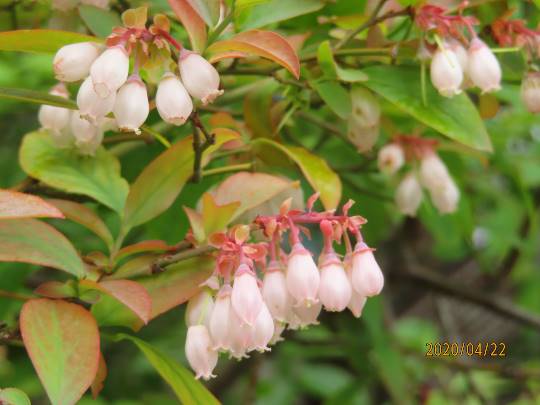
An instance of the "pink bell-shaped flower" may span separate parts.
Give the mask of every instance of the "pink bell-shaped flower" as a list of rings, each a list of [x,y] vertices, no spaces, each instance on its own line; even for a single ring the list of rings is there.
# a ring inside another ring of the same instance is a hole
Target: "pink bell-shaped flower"
[[[47,105],[42,105],[39,110],[38,118],[42,128],[49,130],[57,135],[59,135],[68,125],[70,121],[71,111],[68,109]],[[62,84],[57,84],[49,93],[49,94],[65,98],[69,97],[66,87]]]
[[[180,125],[184,124],[191,114],[193,110],[193,104],[190,96],[182,83],[178,77],[172,73],[168,72],[163,75],[160,81],[158,87],[155,100],[157,109],[160,116],[165,122],[175,125]]]
[[[101,144],[103,137],[103,131],[99,125],[95,125],[80,117],[80,111],[74,111],[71,116],[70,125],[72,133],[75,138],[75,144],[77,147],[80,154],[85,155],[94,155],[96,150]]]
[[[102,47],[98,44],[93,42],[83,42],[66,45],[58,50],[53,60],[53,69],[57,80],[65,82],[73,82],[81,80],[88,76],[91,66],[98,57]]]
[[[400,212],[406,215],[415,216],[423,198],[421,186],[415,173],[411,171],[404,177],[397,188],[395,198],[397,206]]]
[[[286,321],[292,302],[291,298],[287,289],[286,278],[282,269],[278,262],[274,261],[268,265],[263,281],[262,294],[265,302],[273,318],[284,323]]]
[[[128,76],[129,70],[129,55],[123,46],[114,46],[106,49],[92,64],[90,69],[90,73],[95,91],[98,96],[102,98],[106,98],[119,89],[125,82]]]
[[[365,243],[359,242],[356,246],[352,257],[351,282],[355,291],[362,296],[367,297],[378,295],[381,291],[384,285],[384,277],[382,272],[374,257],[372,249],[368,247]]]
[[[391,174],[395,173],[404,165],[405,161],[405,156],[403,148],[399,144],[395,143],[390,143],[381,148],[378,154],[378,166],[380,171],[384,173]]]
[[[213,312],[214,302],[210,290],[204,287],[201,291],[188,300],[186,309],[185,318],[187,326],[200,325],[200,324],[208,326],[210,317]]]
[[[351,286],[342,263],[334,252],[322,254],[320,261],[320,277],[319,298],[325,309],[332,312],[339,312],[344,310],[347,306],[351,297]]]
[[[112,111],[115,103],[116,93],[111,93],[108,97],[104,98],[98,96],[94,89],[91,77],[87,77],[83,82],[79,89],[77,96],[77,105],[78,105],[81,117],[88,120],[92,123],[95,124]]]
[[[146,86],[138,76],[132,75],[127,81],[119,90],[117,94],[113,111],[118,125],[121,131],[131,131],[136,133],[137,135],[141,133],[140,128],[144,123],[149,113],[149,104]]]
[[[253,335],[251,345],[249,350],[256,350],[262,352],[269,351],[268,345],[272,339],[274,335],[274,322],[271,314],[269,310],[264,303],[258,315],[253,328]]]
[[[461,93],[461,87],[464,77],[462,68],[459,61],[458,57],[451,47],[445,45],[444,49],[439,48],[434,55],[431,64],[430,73],[432,84],[442,96],[451,97],[457,94]]]
[[[287,288],[290,294],[295,300],[295,304],[308,306],[317,302],[318,293],[320,281],[320,277],[318,269],[309,251],[307,251],[301,243],[296,243],[293,247],[288,259],[286,279]]]
[[[217,363],[218,357],[218,352],[212,349],[212,342],[207,327],[204,325],[196,325],[188,327],[185,348],[186,357],[191,367],[196,373],[195,379],[202,378],[206,380],[216,376],[212,374],[212,373]]]
[[[347,307],[350,310],[354,317],[359,318],[361,317],[363,309],[367,301],[367,297],[363,296],[354,291],[354,289]]]
[[[468,52],[468,66],[467,73],[473,84],[480,88],[484,94],[485,93],[499,90],[501,86],[502,71],[499,62],[491,50],[483,41],[478,38],[472,38]]]
[[[229,329],[232,325],[231,312],[232,312],[231,301],[231,295],[232,289],[229,284],[224,284],[218,292],[209,321],[209,329],[214,345],[214,349],[219,350],[230,350],[231,346]]]
[[[294,316],[291,320],[289,326],[290,329],[304,328],[311,325],[319,325],[318,318],[322,308],[322,302],[318,302],[309,306],[303,305],[293,307]]]
[[[243,322],[232,308],[229,314],[230,319],[229,326],[228,339],[230,347],[228,349],[232,357],[238,359],[247,358],[247,352],[253,345],[254,327]]]
[[[232,307],[242,322],[250,326],[253,326],[263,305],[263,299],[257,283],[257,279],[253,271],[245,264],[241,264],[236,271],[232,290],[231,299]]]
[[[211,64],[199,54],[190,51],[182,50],[179,60],[179,68],[182,81],[187,90],[191,96],[202,101],[203,105],[213,102],[219,95],[223,94],[223,90],[219,90],[220,79],[219,74],[212,64]]]

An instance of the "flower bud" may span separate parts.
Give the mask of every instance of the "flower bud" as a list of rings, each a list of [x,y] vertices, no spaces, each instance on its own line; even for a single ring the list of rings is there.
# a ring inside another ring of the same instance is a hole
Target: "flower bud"
[[[156,103],[156,107],[161,118],[166,122],[175,125],[183,125],[189,117],[193,110],[193,104],[191,98],[179,78],[169,72],[164,74],[160,82],[159,83],[155,101]]]
[[[216,69],[208,61],[198,54],[190,51],[182,51],[179,61],[179,69],[183,84],[191,96],[202,101],[203,105],[213,102],[219,95],[223,94],[223,90],[219,90],[220,77]]]
[[[463,80],[463,72],[457,54],[449,47],[447,46],[443,49],[438,49],[434,55],[431,64],[430,72],[432,84],[442,96],[451,97],[457,94],[461,93],[461,87]]]
[[[397,188],[395,197],[396,203],[400,212],[406,215],[415,216],[422,200],[422,191],[421,186],[414,172],[409,172],[402,180]]]
[[[319,324],[317,319],[320,313],[323,305],[319,302],[309,306],[303,305],[293,307],[293,311],[296,318],[290,325],[290,329],[304,328],[310,325],[315,325]]]
[[[123,46],[114,46],[106,49],[92,64],[90,69],[90,73],[94,87],[95,92],[102,98],[107,98],[112,93],[116,92],[125,82],[128,76],[129,68],[129,57],[127,52]]]
[[[369,152],[373,147],[377,141],[379,134],[380,130],[378,124],[371,126],[367,126],[363,125],[363,120],[359,120],[353,114],[349,118],[348,123],[347,136],[350,141],[357,149],[359,153]]]
[[[94,155],[96,150],[101,144],[103,137],[103,132],[99,125],[95,125],[80,117],[80,111],[74,111],[71,116],[71,120],[70,124],[71,130],[75,139],[75,144],[82,155]]]
[[[522,83],[521,90],[521,96],[524,104],[529,112],[534,113],[540,113],[540,72],[529,72],[525,78]]]
[[[483,93],[495,91],[499,90],[501,81],[502,73],[500,65],[497,59],[489,47],[481,40],[475,37],[471,42],[468,52],[468,68],[467,73],[473,84],[480,88]]]
[[[273,318],[282,322],[286,322],[291,304],[291,299],[287,287],[285,274],[278,263],[274,261],[269,264],[264,277],[262,291],[263,298]]]
[[[209,330],[214,344],[213,348],[217,350],[228,350],[231,348],[229,328],[232,322],[231,319],[231,289],[230,285],[226,284],[221,287],[218,293],[209,320]]]
[[[115,103],[116,93],[111,93],[107,98],[102,98],[95,92],[91,77],[89,75],[83,82],[79,89],[77,96],[77,103],[81,116],[94,124],[96,124],[112,111]]]
[[[42,105],[39,110],[38,118],[42,128],[49,130],[59,136],[62,130],[68,126],[70,119],[71,111],[64,108],[47,105]],[[68,92],[64,85],[56,85],[49,93],[49,94],[65,98],[68,98]]]
[[[263,301],[261,293],[258,286],[256,277],[253,271],[245,264],[241,264],[236,271],[231,297],[232,307],[242,322],[250,326],[254,325],[256,319],[263,305]]]
[[[216,376],[211,373],[217,364],[218,356],[218,352],[212,349],[212,343],[206,326],[202,325],[195,325],[188,328],[185,346],[186,357],[191,367],[196,373],[195,379],[202,378],[206,380]]]
[[[119,90],[116,96],[115,104],[113,110],[117,123],[121,131],[134,132],[138,135],[141,133],[139,127],[143,125],[149,113],[149,104],[147,92],[145,84],[136,76],[132,76]]]
[[[458,188],[454,182],[450,177],[445,185],[436,189],[432,190],[430,194],[434,205],[439,211],[442,214],[452,213],[456,211],[459,201],[460,193]]]
[[[205,288],[188,300],[185,316],[185,321],[187,326],[202,325],[208,326],[210,317],[213,312],[214,303],[213,300],[212,295],[208,289]]]
[[[320,281],[320,276],[316,265],[310,253],[304,247],[301,243],[297,243],[293,247],[288,259],[287,267],[286,282],[288,291],[295,300],[297,305],[302,305],[309,306],[317,302],[318,293]]]
[[[378,156],[378,166],[380,171],[389,174],[394,174],[402,167],[405,162],[405,155],[403,149],[399,144],[393,143],[389,143],[380,149]]]
[[[423,156],[420,163],[420,180],[423,185],[430,190],[433,190],[441,187],[447,182],[450,177],[447,167],[437,154],[433,152],[430,152]]]
[[[375,95],[363,87],[356,86],[351,89],[351,96],[352,110],[351,115],[358,121],[359,126],[370,127],[378,126],[381,114],[379,101]]]
[[[364,242],[359,242],[356,246],[353,254],[351,276],[352,285],[356,292],[362,296],[367,297],[378,295],[382,290],[384,283],[384,277],[380,268],[376,261],[372,250]]]
[[[231,356],[238,359],[247,358],[246,354],[248,350],[252,345],[254,333],[254,327],[247,324],[242,321],[231,305],[231,311],[229,312],[230,322],[228,328],[228,335],[229,349]]]
[[[98,44],[91,42],[83,42],[66,45],[58,50],[53,60],[53,67],[56,79],[65,82],[72,82],[81,80],[88,76],[91,66],[98,56],[101,48]]]
[[[353,291],[351,295],[351,298],[348,304],[348,309],[350,310],[354,317],[359,318],[361,317],[363,309],[367,301],[367,297],[363,296],[359,294],[353,289]]]
[[[272,339],[274,335],[274,322],[271,314],[269,310],[264,303],[255,322],[253,329],[253,335],[251,343],[249,350],[256,350],[262,352],[269,351],[268,345]]]
[[[331,253],[323,255],[320,261],[321,265],[319,296],[321,302],[324,306],[325,310],[335,312],[340,312],[346,308],[351,298],[351,285],[348,279],[343,266],[335,253]]]

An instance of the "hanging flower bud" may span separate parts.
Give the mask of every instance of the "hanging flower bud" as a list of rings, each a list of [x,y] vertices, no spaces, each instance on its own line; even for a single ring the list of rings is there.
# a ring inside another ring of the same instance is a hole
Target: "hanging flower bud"
[[[302,305],[309,306],[317,302],[318,293],[320,281],[320,276],[316,265],[310,253],[304,247],[301,243],[296,243],[293,247],[288,259],[287,268],[286,280],[288,291],[295,300],[297,305]]]
[[[70,127],[74,137],[75,137],[75,144],[77,147],[79,152],[84,155],[94,155],[96,150],[100,146],[103,139],[103,131],[99,125],[95,125],[80,117],[80,111],[74,111],[71,116]]]
[[[359,153],[364,153],[368,152],[373,148],[376,143],[379,136],[380,129],[378,125],[370,126],[365,126],[360,123],[363,121],[356,119],[353,115],[349,118],[348,125],[347,136],[350,141],[357,149]]]
[[[500,65],[497,59],[491,50],[483,41],[478,38],[473,38],[468,51],[468,68],[467,72],[473,84],[480,88],[484,94],[485,93],[499,90],[501,81],[502,73]]]
[[[362,87],[357,86],[352,88],[351,93],[351,97],[352,109],[348,124],[348,139],[357,147],[358,151],[362,153],[371,150],[378,138],[379,133],[380,111],[380,105],[378,99],[368,90]]]
[[[217,295],[216,300],[211,313],[209,321],[209,330],[214,344],[213,348],[217,350],[227,350],[231,349],[229,328],[232,323],[231,318],[231,292],[232,288],[227,284],[222,286]]]
[[[521,90],[521,96],[524,104],[529,112],[534,113],[540,113],[540,72],[529,72],[525,78],[522,83]]]
[[[129,57],[127,52],[123,46],[114,46],[106,49],[94,62],[91,66],[90,71],[95,92],[102,98],[107,98],[112,93],[116,92],[125,82],[128,76],[129,68]]]
[[[350,310],[354,317],[359,318],[361,317],[363,309],[367,301],[367,297],[363,296],[358,293],[353,289],[350,300],[347,307]]]
[[[359,242],[355,248],[352,259],[352,270],[351,277],[352,285],[356,292],[362,296],[367,297],[378,295],[382,290],[384,283],[384,277],[381,270],[374,257],[372,249],[368,247],[365,243]]]
[[[269,351],[268,345],[272,339],[274,335],[274,322],[271,314],[269,310],[264,303],[255,322],[253,329],[253,335],[251,343],[249,350],[256,350],[262,352]]]
[[[351,298],[351,285],[348,279],[343,266],[341,262],[335,253],[327,253],[321,256],[320,263],[321,269],[320,278],[319,297],[321,302],[324,306],[325,310],[333,312],[340,312],[346,308]]]
[[[420,180],[423,185],[430,190],[433,190],[444,186],[450,177],[447,167],[437,154],[433,152],[430,152],[423,156],[420,163]]]
[[[228,335],[229,348],[228,349],[233,357],[237,359],[248,358],[246,354],[248,350],[252,345],[254,333],[254,327],[244,323],[231,305],[231,310],[229,314],[230,319]]]
[[[191,96],[202,101],[203,105],[213,102],[219,95],[223,94],[223,90],[219,90],[220,77],[216,69],[208,61],[198,54],[193,52],[182,50],[179,59],[179,68],[182,81],[187,90]]]
[[[269,344],[272,345],[276,344],[278,342],[284,340],[281,336],[285,328],[286,324],[285,322],[275,321],[274,322],[274,333],[271,340]]]
[[[98,56],[101,49],[99,44],[91,42],[83,42],[66,45],[58,50],[53,60],[53,67],[56,79],[65,82],[72,82],[81,80],[88,76],[91,66]]]
[[[218,352],[212,349],[212,343],[206,326],[202,325],[189,326],[187,333],[185,348],[186,357],[191,367],[196,373],[195,379],[201,378],[208,380],[213,377],[216,377],[212,373],[217,363],[218,357]]]
[[[77,103],[81,116],[85,119],[89,120],[91,123],[96,124],[112,111],[115,103],[116,93],[111,93],[107,98],[102,98],[95,92],[91,77],[89,75],[83,82],[79,89],[77,96]]]
[[[395,197],[396,203],[400,212],[406,215],[415,216],[422,200],[422,189],[415,173],[409,172],[402,180],[397,188]]]
[[[434,55],[431,64],[430,72],[432,84],[442,96],[451,97],[457,94],[461,93],[461,87],[463,80],[463,72],[457,54],[449,47],[445,45],[444,49],[439,48]]]
[[[395,143],[389,143],[380,149],[378,156],[378,166],[380,171],[389,174],[394,174],[402,167],[405,162],[405,155],[403,149],[399,144]]]
[[[70,119],[71,111],[64,108],[47,105],[42,105],[39,110],[38,117],[40,123],[43,128],[55,133],[58,136],[62,130],[68,126]],[[61,97],[67,99],[69,95],[66,88],[62,83],[52,88],[49,94]]]
[[[281,322],[285,322],[291,306],[291,299],[287,287],[285,275],[280,266],[277,262],[274,261],[269,264],[264,277],[262,291],[263,298],[273,318]]]
[[[296,319],[290,323],[290,329],[304,328],[311,325],[318,325],[319,323],[317,319],[320,313],[323,305],[319,302],[309,306],[303,305],[293,307],[293,311]]]
[[[445,185],[436,189],[432,190],[430,194],[434,205],[438,209],[441,214],[446,214],[456,212],[459,201],[460,193],[458,188],[454,182],[450,177]]]
[[[184,124],[191,114],[193,110],[193,104],[191,98],[179,78],[170,72],[166,72],[159,83],[155,101],[156,103],[156,107],[161,118],[166,122],[175,125],[180,125]]]
[[[119,90],[117,94],[113,111],[115,117],[118,125],[121,131],[134,132],[138,135],[141,133],[139,127],[143,125],[149,113],[149,104],[146,86],[138,76],[132,75],[127,81]]]
[[[234,310],[243,323],[251,326],[254,325],[256,319],[263,305],[263,301],[261,293],[258,286],[256,277],[253,271],[245,264],[241,264],[236,271],[231,297],[232,306]]]
[[[208,326],[210,317],[213,312],[214,303],[213,300],[212,295],[208,289],[205,288],[188,300],[185,316],[186,326],[200,325],[204,325]]]

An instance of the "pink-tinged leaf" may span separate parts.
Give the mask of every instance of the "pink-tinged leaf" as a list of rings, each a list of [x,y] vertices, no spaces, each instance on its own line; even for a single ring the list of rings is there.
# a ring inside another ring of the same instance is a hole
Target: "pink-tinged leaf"
[[[191,208],[183,206],[183,209],[187,217],[190,224],[191,230],[196,241],[200,243],[206,239],[206,233],[204,227],[204,220],[201,214],[195,210]]]
[[[221,0],[187,0],[192,7],[199,15],[205,22],[209,26],[214,26],[218,23],[220,16],[220,8]]]
[[[97,214],[89,208],[82,204],[66,200],[56,199],[48,199],[47,202],[58,208],[66,218],[87,228],[103,240],[110,249],[113,244],[113,238],[109,230],[105,224]]]
[[[241,204],[239,201],[236,201],[218,204],[210,193],[205,193],[202,198],[202,215],[204,224],[204,228],[206,235],[210,235],[215,232],[223,231],[233,219]]]
[[[117,300],[131,310],[145,325],[150,320],[152,305],[152,300],[146,288],[137,282],[130,280],[106,280],[98,282],[87,280],[82,280],[79,284],[80,287],[97,290],[110,296]]]
[[[37,299],[28,301],[23,305],[20,316],[20,328],[24,344],[31,360],[50,400],[53,405],[71,405],[76,403],[90,386],[97,372],[100,349],[100,339],[97,325],[95,320],[89,312],[81,306],[59,300]]]
[[[249,56],[249,54],[245,52],[235,51],[230,51],[228,52],[218,53],[214,54],[209,58],[209,62],[213,64],[225,59],[238,58],[245,58]]]
[[[121,265],[115,272],[105,278],[108,279],[118,279],[131,278],[135,276],[147,275],[151,274],[151,267],[154,262],[158,259],[160,255],[156,254],[148,254],[144,255],[141,255],[131,259]]]
[[[294,146],[286,145],[264,138],[260,138],[253,141],[252,143],[257,150],[259,155],[263,155],[268,152],[268,146],[284,153],[297,164],[300,169],[313,188],[320,193],[320,198],[323,205],[327,210],[335,209],[340,202],[342,190],[342,185],[339,177],[328,165],[326,161],[303,148]]]
[[[128,229],[145,222],[157,216],[169,208],[173,203],[182,189],[193,173],[194,154],[192,146],[192,136],[188,136],[175,144],[160,155],[147,166],[132,185],[126,202],[124,216],[124,227]],[[239,138],[238,133],[227,128],[217,128],[212,131],[215,136],[215,143],[203,152],[202,167],[208,163],[210,155],[224,143]]]
[[[75,287],[71,281],[65,283],[57,281],[49,281],[39,285],[34,291],[34,293],[44,297],[56,299],[71,297],[77,297],[77,292]]]
[[[31,263],[55,268],[63,270],[76,276],[81,277],[86,273],[85,266],[74,248],[68,239],[54,228],[47,224],[35,219],[14,219],[12,220],[0,220],[0,261]]]
[[[44,29],[26,30],[6,31],[0,33],[0,51],[13,51],[39,53],[54,53],[63,46],[74,43],[83,42],[102,42],[103,40],[99,38],[79,33],[67,31]]]
[[[288,70],[298,79],[300,75],[300,65],[298,56],[289,42],[283,37],[276,33],[270,31],[252,30],[238,34],[230,39],[216,42],[208,47],[208,52],[212,54],[228,52],[241,52],[269,59],[279,64]]]
[[[107,365],[101,352],[99,356],[98,369],[95,378],[91,385],[91,390],[92,396],[95,400],[104,387],[104,382],[108,374]]]
[[[120,260],[128,256],[140,253],[151,252],[164,252],[175,248],[169,245],[165,242],[161,240],[147,240],[145,241],[139,242],[125,247],[120,249],[116,257],[116,260]]]
[[[55,207],[39,197],[32,195],[9,190],[4,190],[0,189],[0,219],[27,218],[38,218],[43,217],[64,218],[63,214]]]
[[[207,35],[205,22],[193,8],[190,4],[188,0],[168,0],[169,5],[184,27],[188,34],[193,49],[198,52],[202,52],[205,47],[207,39]]]

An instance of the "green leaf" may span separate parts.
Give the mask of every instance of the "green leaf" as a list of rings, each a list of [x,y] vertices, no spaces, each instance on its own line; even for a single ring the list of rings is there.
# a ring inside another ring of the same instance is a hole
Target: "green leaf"
[[[188,3],[196,10],[198,14],[205,22],[209,26],[214,26],[218,23],[220,15],[220,0],[188,0]]]
[[[10,190],[4,190],[0,189],[0,219],[31,218],[49,217],[54,218],[64,218],[64,215],[54,206],[39,197],[32,195]]]
[[[132,185],[130,192],[127,198],[124,214],[124,229],[130,229],[135,226],[143,223],[157,216],[169,208],[193,173],[194,155],[192,144],[192,135],[178,142],[160,155],[146,167]],[[203,166],[208,162],[210,154],[218,149],[223,143],[237,138],[238,134],[230,129],[218,128],[212,132],[216,135],[216,142],[203,153]]]
[[[54,228],[46,223],[33,219],[10,219],[8,220],[0,220],[0,261],[31,263],[56,268],[72,274],[78,277],[82,277],[85,273],[85,267],[77,252],[68,239]]]
[[[184,27],[187,32],[193,49],[197,52],[202,52],[204,49],[206,44],[207,38],[206,26],[204,20],[199,15],[195,9],[190,5],[188,0],[168,0],[169,5]]]
[[[344,82],[359,82],[368,80],[368,76],[362,71],[358,69],[343,69],[335,62],[329,41],[324,41],[319,46],[317,54],[318,63],[322,70],[324,79],[334,80],[338,79]]]
[[[80,5],[78,9],[81,18],[92,33],[100,37],[104,38],[111,34],[113,28],[122,25],[122,23],[117,13],[90,5]]]
[[[118,334],[115,336],[117,340],[130,340],[141,350],[148,360],[160,375],[171,387],[182,404],[187,405],[197,405],[202,404],[206,405],[221,404],[210,391],[208,391],[202,383],[194,378],[193,374],[180,364],[173,360],[169,356],[162,353],[148,343],[133,336],[125,334]]]
[[[476,108],[465,93],[451,98],[446,98],[439,95],[431,85],[426,86],[427,105],[423,105],[421,95],[420,72],[418,68],[403,66],[374,66],[363,69],[370,79],[364,85],[376,93],[377,93],[402,110],[426,125],[431,127],[448,137],[467,146],[480,150],[491,151],[492,145],[484,124]]]
[[[36,299],[26,302],[21,310],[20,321],[21,334],[30,358],[50,400],[53,405],[71,405],[76,403],[90,386],[97,372],[100,352],[100,339],[96,322],[89,312],[81,306],[60,300]]]
[[[48,93],[24,89],[10,88],[0,87],[0,97],[3,98],[18,100],[38,104],[45,104],[60,107],[71,109],[77,109],[78,107],[74,101],[61,97],[48,94]]]
[[[260,138],[253,141],[252,145],[257,148],[259,154],[264,153],[264,146],[270,146],[283,152],[298,165],[304,175],[314,189],[319,192],[321,201],[326,209],[335,209],[340,202],[342,189],[342,185],[338,175],[329,167],[326,161],[303,148],[299,147],[281,144],[265,138]]]
[[[325,1],[321,0],[304,0],[300,1],[280,0],[256,1],[250,0],[238,1],[235,17],[235,20],[240,30],[244,30],[258,28],[273,23],[293,18],[302,15],[314,12],[321,9],[325,5]]]
[[[118,160],[101,146],[94,157],[81,156],[71,149],[60,149],[55,146],[51,137],[44,131],[38,131],[27,134],[24,138],[19,153],[19,160],[22,168],[28,175],[37,179],[48,185],[70,193],[87,195],[93,198],[119,213],[122,212],[129,189],[128,183],[120,176],[120,166]]]
[[[101,42],[102,40],[98,38],[74,32],[44,29],[38,29],[34,30],[26,30],[6,31],[0,33],[0,50],[7,51],[32,52],[35,53],[54,53],[63,46],[74,43],[91,41],[94,42]]]
[[[6,388],[4,389],[0,389],[0,404],[11,405],[31,405],[30,399],[28,397],[24,392],[16,388]]]
[[[333,112],[343,119],[347,119],[351,113],[352,107],[350,95],[348,91],[339,83],[336,81],[328,81],[315,81],[311,82],[312,86],[323,100]]]
[[[273,102],[273,97],[278,87],[276,82],[268,80],[264,80],[259,83],[250,91],[244,96],[243,109],[244,120],[246,124],[251,131],[253,137],[265,137],[270,138],[274,136],[274,126],[271,115],[271,109]]]

